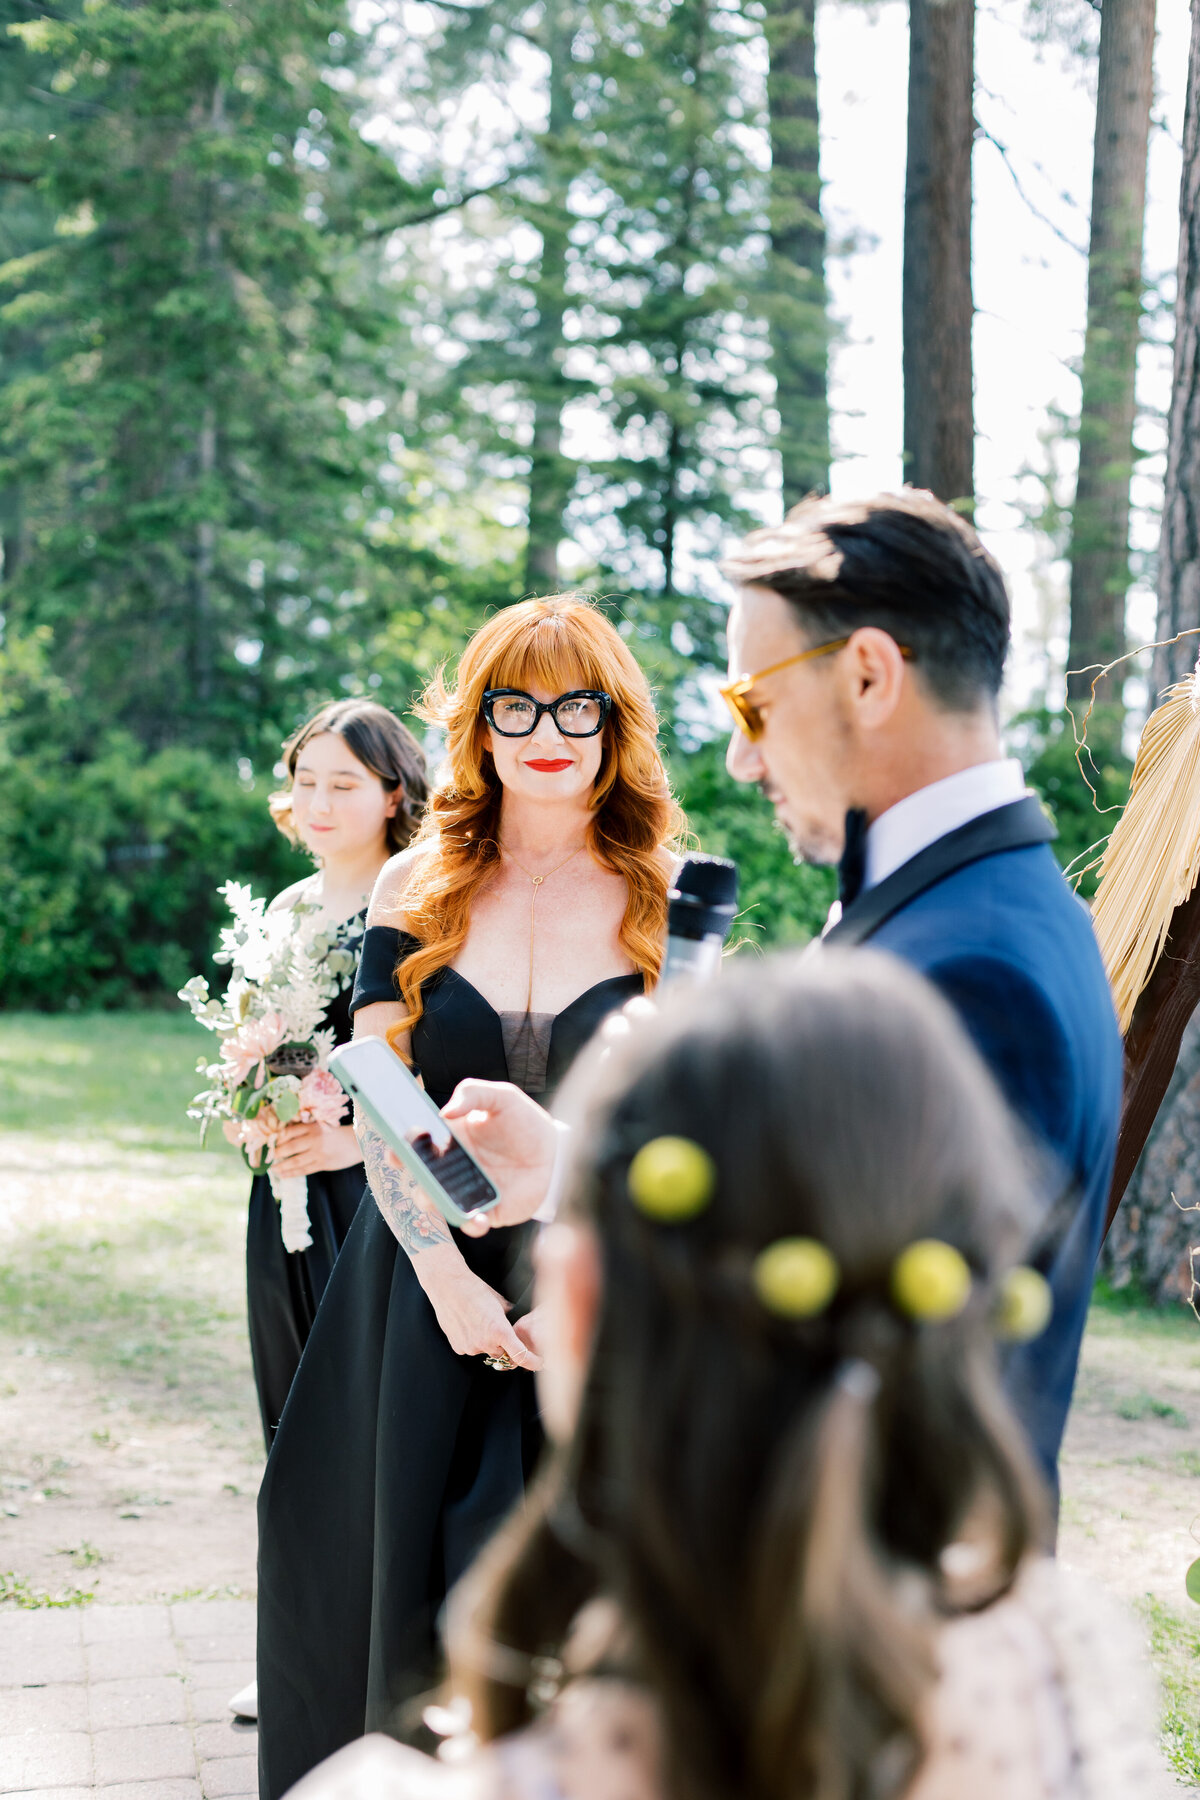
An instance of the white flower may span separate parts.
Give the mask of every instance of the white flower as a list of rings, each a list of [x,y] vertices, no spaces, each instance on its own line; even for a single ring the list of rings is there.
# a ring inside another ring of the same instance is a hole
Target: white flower
[[[232,913],[232,923],[222,930],[214,960],[229,967],[230,977],[223,1001],[210,998],[207,981],[196,976],[179,993],[201,1024],[218,1033],[223,1045],[246,1028],[269,1018],[281,1031],[277,1043],[313,1045],[320,1067],[325,1067],[335,1042],[335,1032],[320,1025],[326,1009],[346,981],[346,971],[327,962],[331,939],[315,925],[317,909],[303,905],[271,913],[248,885],[230,881],[220,889]],[[188,1116],[235,1121],[234,1099],[244,1073],[237,1057],[227,1057],[203,1070],[212,1087],[194,1098]],[[267,1083],[289,1117],[296,1109],[297,1078],[288,1076]]]

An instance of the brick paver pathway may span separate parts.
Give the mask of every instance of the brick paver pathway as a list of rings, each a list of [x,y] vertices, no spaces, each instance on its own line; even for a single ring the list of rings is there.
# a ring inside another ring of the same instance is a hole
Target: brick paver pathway
[[[254,1676],[255,1607],[250,1601],[190,1601],[168,1605],[95,1605],[80,1609],[0,1612],[0,1794],[27,1800],[80,1800],[98,1793],[108,1800],[239,1800],[257,1795],[255,1728],[231,1721],[227,1699]]]

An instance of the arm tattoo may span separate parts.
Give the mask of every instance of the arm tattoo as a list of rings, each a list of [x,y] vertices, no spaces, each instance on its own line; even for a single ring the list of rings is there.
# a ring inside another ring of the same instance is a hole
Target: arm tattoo
[[[430,1211],[413,1200],[408,1191],[411,1179],[406,1173],[391,1166],[387,1160],[387,1146],[369,1122],[360,1113],[356,1118],[355,1125],[370,1188],[377,1206],[400,1245],[410,1257],[427,1248],[452,1241],[449,1230],[436,1212]]]

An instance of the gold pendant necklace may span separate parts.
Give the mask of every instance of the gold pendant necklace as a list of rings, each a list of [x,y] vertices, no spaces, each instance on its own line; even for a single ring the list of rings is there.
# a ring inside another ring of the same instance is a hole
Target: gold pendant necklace
[[[529,971],[526,1010],[527,1019],[531,1014],[532,1008],[536,902],[540,887],[578,856],[586,846],[581,845],[559,864],[545,874],[533,875],[506,849],[501,852],[532,884],[530,923]]]

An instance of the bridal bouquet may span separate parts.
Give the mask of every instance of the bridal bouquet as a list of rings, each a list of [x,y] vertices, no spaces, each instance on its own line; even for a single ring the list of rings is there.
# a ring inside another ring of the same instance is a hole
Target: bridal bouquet
[[[230,966],[231,976],[223,998],[211,998],[206,978],[195,976],[178,993],[196,1019],[220,1038],[220,1060],[210,1063],[203,1057],[196,1068],[210,1084],[193,1098],[187,1115],[200,1121],[202,1143],[213,1120],[219,1120],[226,1139],[240,1146],[251,1170],[267,1173],[280,1208],[283,1242],[289,1253],[310,1246],[306,1178],[277,1176],[271,1163],[277,1134],[290,1121],[342,1124],[347,1103],[343,1089],[326,1067],[335,1034],[319,1025],[328,1003],[354,975],[354,955],[316,927],[311,917],[318,909],[303,904],[273,913],[244,885],[229,881],[220,888],[234,919],[222,932],[214,961]]]

